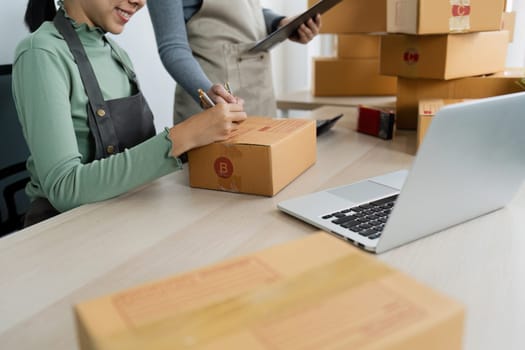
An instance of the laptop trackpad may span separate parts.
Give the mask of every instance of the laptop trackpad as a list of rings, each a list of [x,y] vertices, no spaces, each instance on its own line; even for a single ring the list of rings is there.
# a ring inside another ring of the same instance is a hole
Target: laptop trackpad
[[[380,198],[399,193],[399,190],[373,182],[369,181],[364,181],[356,183],[350,185],[336,188],[328,191],[330,193],[355,203],[358,204],[375,200]]]

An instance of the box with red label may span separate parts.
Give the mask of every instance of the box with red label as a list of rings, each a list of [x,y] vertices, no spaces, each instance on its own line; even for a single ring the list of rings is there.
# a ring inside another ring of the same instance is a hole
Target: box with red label
[[[250,117],[240,125],[238,129],[230,139],[194,149],[188,152],[188,158],[190,185],[194,187],[235,192],[272,196],[276,194],[313,164],[316,160],[316,128],[314,120],[296,119],[276,119],[260,117]]]
[[[467,32],[490,31],[499,30],[500,26],[501,16],[504,10],[504,0],[449,0],[445,1],[427,0],[387,0],[387,31],[391,33],[422,34],[441,34],[463,32]]]
[[[439,110],[443,107],[450,104],[458,103],[466,101],[471,99],[424,99],[419,102],[419,106],[417,134],[417,147],[419,148],[422,142],[431,123],[432,119]]]
[[[322,15],[322,25],[320,29],[320,33],[362,33],[385,32],[387,21],[387,0],[344,0],[333,7]],[[320,0],[308,0],[308,8],[314,5]]]
[[[381,55],[380,70],[381,74],[402,77],[413,78],[450,79],[495,73],[504,70],[508,43],[508,31],[491,31],[475,33],[438,35],[409,35],[393,34],[381,36]]]
[[[398,78],[398,86],[396,102],[396,125],[397,129],[416,129],[418,116],[418,104],[421,99],[474,99],[513,93],[524,90],[516,83],[521,79],[525,78],[525,69],[521,68],[509,68],[501,72],[491,75],[448,80],[426,79],[418,79]]]
[[[466,307],[451,298],[436,291],[341,240],[324,233],[317,232],[249,255],[233,258],[208,266],[82,302],[74,307],[79,349],[84,350],[265,350],[344,349],[379,350],[458,350],[462,348]]]

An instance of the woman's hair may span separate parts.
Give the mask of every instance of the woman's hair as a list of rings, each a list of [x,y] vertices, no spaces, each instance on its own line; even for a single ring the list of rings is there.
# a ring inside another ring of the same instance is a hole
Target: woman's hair
[[[29,29],[31,33],[38,29],[43,22],[52,20],[56,13],[55,0],[29,0],[28,3],[25,15],[25,22]]]

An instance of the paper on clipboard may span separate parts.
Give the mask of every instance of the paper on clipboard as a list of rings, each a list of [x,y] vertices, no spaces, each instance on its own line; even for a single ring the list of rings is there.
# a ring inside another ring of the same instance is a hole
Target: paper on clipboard
[[[248,52],[253,53],[269,50],[279,43],[285,40],[293,34],[298,28],[298,27],[309,19],[314,17],[318,14],[322,14],[343,0],[321,0],[313,6],[295,18],[290,22],[276,30],[263,39],[257,42],[255,46],[251,48]]]

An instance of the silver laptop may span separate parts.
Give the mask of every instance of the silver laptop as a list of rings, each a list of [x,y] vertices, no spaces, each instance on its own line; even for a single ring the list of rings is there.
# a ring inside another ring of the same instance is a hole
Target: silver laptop
[[[379,253],[412,241],[501,208],[509,202],[520,187],[525,176],[525,93],[517,93],[444,106],[434,117],[410,170],[403,170],[367,179],[356,183],[309,194],[278,203],[279,209],[371,252]]]

